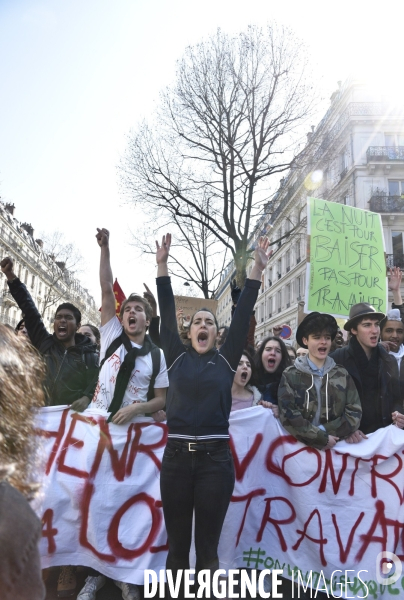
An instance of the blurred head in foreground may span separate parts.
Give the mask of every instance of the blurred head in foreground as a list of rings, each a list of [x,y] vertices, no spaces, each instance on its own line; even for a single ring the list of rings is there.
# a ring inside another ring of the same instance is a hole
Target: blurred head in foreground
[[[33,468],[35,461],[37,441],[34,424],[36,412],[44,403],[43,381],[45,373],[44,363],[34,348],[26,344],[22,347],[21,343],[16,334],[0,324],[0,479],[7,481],[27,497],[31,497],[37,488],[33,476]]]

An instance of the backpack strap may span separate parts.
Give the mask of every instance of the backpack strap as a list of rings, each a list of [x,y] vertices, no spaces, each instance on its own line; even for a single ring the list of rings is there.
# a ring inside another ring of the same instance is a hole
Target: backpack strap
[[[149,400],[154,398],[154,387],[156,378],[160,372],[161,360],[161,353],[159,348],[153,344],[151,352],[152,364],[152,376],[149,385],[148,393],[147,398]]]

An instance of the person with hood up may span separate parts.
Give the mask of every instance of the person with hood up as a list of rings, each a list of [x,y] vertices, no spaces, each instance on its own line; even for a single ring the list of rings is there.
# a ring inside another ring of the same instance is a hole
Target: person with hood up
[[[330,449],[340,440],[348,437],[359,428],[362,413],[359,395],[351,376],[329,356],[331,344],[337,333],[338,327],[336,320],[331,315],[314,312],[306,316],[299,326],[295,337],[299,345],[309,350],[307,355],[296,359],[295,364],[284,371],[278,390],[279,418],[284,428],[301,442],[318,449]]]

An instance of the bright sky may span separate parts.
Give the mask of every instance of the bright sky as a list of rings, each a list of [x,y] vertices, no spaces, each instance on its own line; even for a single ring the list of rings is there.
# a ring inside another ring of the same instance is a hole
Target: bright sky
[[[307,43],[326,109],[329,96],[354,68],[377,74],[378,70],[391,72],[391,80],[402,86],[400,24],[404,13],[402,0],[394,0],[376,7],[363,0],[341,0],[333,4],[317,0],[278,2],[271,0],[205,0],[201,3],[188,0],[0,0],[0,197],[16,205],[16,218],[33,224],[36,238],[40,232],[58,230],[78,246],[86,261],[87,270],[82,282],[99,302],[98,268],[99,254],[94,235],[97,226],[110,228],[113,271],[126,294],[141,290],[143,280],[154,287],[155,268],[150,264],[140,264],[136,250],[130,246],[130,229],[135,230],[142,218],[135,210],[124,205],[118,189],[117,164],[125,148],[127,132],[144,117],[149,115],[159,98],[159,91],[174,80],[176,62],[187,45],[196,43],[220,27],[227,32],[238,32],[252,23],[263,24],[272,19],[293,29]]]

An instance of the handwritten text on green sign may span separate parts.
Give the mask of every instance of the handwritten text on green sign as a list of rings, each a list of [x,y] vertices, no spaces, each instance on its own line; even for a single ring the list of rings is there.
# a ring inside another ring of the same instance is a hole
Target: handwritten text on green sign
[[[308,311],[329,312],[338,316],[347,316],[352,305],[361,302],[369,302],[379,311],[386,311],[386,271],[384,253],[383,234],[379,214],[314,198],[309,198],[310,220],[310,271],[308,297]]]

